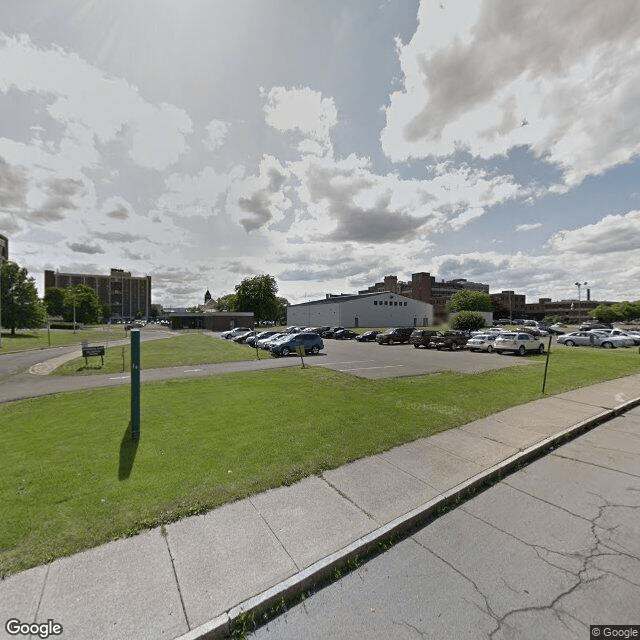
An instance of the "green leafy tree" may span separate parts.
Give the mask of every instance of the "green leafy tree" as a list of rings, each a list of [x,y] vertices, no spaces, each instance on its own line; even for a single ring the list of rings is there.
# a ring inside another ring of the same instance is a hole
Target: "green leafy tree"
[[[46,323],[46,308],[43,302],[39,300],[34,279],[28,276],[27,270],[13,262],[2,262],[0,271],[1,287],[1,320],[3,326],[11,329],[11,334],[15,335],[16,328],[38,328]]]
[[[286,323],[287,312],[287,308],[290,303],[286,298],[282,297],[277,297],[277,301],[278,309],[276,317],[273,318],[275,321],[282,324]]]
[[[480,311],[489,312],[493,310],[491,299],[489,294],[484,292],[469,290],[463,290],[454,294],[447,303],[446,308],[449,312],[472,311]]]
[[[450,321],[450,327],[455,330],[472,331],[478,330],[485,327],[485,319],[480,313],[472,311],[461,311]]]
[[[600,322],[611,323],[619,320],[618,314],[612,305],[600,305],[589,311],[588,315],[593,318]]]
[[[236,311],[236,294],[227,294],[220,297],[216,300],[216,310],[223,312],[227,312]]]
[[[44,302],[47,312],[49,316],[63,316],[65,292],[64,288],[52,287],[45,291]]]
[[[103,308],[94,290],[90,286],[80,284],[65,290],[64,309],[63,316],[65,321],[70,322],[74,320],[74,305],[75,307],[75,318],[76,322],[86,324],[93,324],[97,323],[101,320]]]
[[[250,278],[245,278],[240,284],[235,286],[235,311],[248,312],[253,312],[255,320],[257,322],[265,320],[274,320],[278,318],[279,303],[276,296],[278,289],[275,279],[269,275],[261,275]]]

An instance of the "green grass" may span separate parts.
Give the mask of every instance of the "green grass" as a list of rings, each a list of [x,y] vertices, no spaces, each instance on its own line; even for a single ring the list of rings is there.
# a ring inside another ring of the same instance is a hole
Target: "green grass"
[[[316,367],[271,370],[190,380],[178,380],[144,384],[141,393],[141,438],[137,447],[131,443],[128,427],[130,400],[128,387],[76,392],[0,405],[1,442],[0,495],[3,511],[0,529],[0,573],[8,574],[124,536],[226,503],[269,488],[280,486],[409,441],[447,429],[540,397],[544,357],[532,356],[534,364],[472,375],[452,373],[383,380],[366,380]],[[566,348],[553,350],[547,384],[548,395],[605,380],[640,372],[640,356],[637,349],[599,350]]]
[[[177,334],[173,338],[146,341],[141,344],[141,367],[145,369],[251,360],[256,359],[256,350],[249,347],[198,332],[194,333]],[[54,375],[85,375],[115,373],[130,369],[130,345],[107,348],[104,358],[104,365],[99,357],[87,358],[87,365],[84,358],[79,358],[66,362],[54,371]],[[260,349],[260,358],[269,359],[272,355]]]
[[[109,341],[128,339],[128,334],[121,325],[114,325],[109,328],[107,324],[78,330],[74,334],[73,330],[53,329],[49,331],[45,329],[27,330],[17,330],[13,337],[7,329],[2,331],[2,346],[0,353],[4,353],[34,349],[42,349],[50,347],[70,346],[77,345],[79,349],[83,341],[105,344]]]

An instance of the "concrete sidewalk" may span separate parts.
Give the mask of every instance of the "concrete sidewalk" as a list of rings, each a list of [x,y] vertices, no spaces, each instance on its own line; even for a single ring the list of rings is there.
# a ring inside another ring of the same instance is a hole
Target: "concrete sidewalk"
[[[3,622],[0,638],[11,638],[3,624],[12,617],[26,623],[53,621],[63,626],[62,639],[204,638],[226,637],[231,622],[244,611],[263,612],[283,597],[294,595],[330,574],[333,568],[376,547],[378,543],[427,519],[444,501],[505,472],[574,433],[580,433],[640,404],[640,374],[532,402],[448,431],[391,450],[306,479],[294,485],[272,490],[128,539],[124,539],[11,576],[0,583]],[[598,458],[600,464],[639,475],[640,410],[629,413],[633,432],[617,429]],[[576,456],[590,454],[576,443]]]

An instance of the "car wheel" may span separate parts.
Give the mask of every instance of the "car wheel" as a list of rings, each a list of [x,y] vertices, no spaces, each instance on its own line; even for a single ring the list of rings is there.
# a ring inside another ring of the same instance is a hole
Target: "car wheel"
[[[613,345],[612,343],[607,341],[608,342],[603,342],[601,346],[604,348],[609,349],[613,347]]]
[[[419,345],[417,344],[412,345],[414,346],[414,348],[418,349],[419,347]]]
[[[290,352],[289,348],[285,347],[283,347],[281,351],[281,355],[283,356],[287,356],[291,353]]]
[[[496,349],[496,353],[500,355],[504,352],[503,351],[499,349]]]
[[[488,345],[487,348],[487,353],[492,353],[494,349],[492,345]]]
[[[311,354],[315,356],[316,355],[318,355],[320,349],[319,348],[317,345],[314,345],[311,349]]]
[[[575,342],[571,340],[566,340],[564,344],[567,346],[575,346]]]
[[[518,354],[519,356],[523,356],[526,354],[526,350],[524,346],[522,345],[521,345],[518,350]]]
[[[544,345],[541,344],[538,349],[539,354],[544,354],[545,350]]]

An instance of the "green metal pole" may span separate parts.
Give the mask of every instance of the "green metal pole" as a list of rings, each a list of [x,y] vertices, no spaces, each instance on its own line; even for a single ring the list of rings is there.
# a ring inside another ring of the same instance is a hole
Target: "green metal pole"
[[[542,390],[543,395],[545,393],[547,374],[548,367],[551,348],[552,339],[552,335],[549,335],[549,340],[545,365],[543,381]]]
[[[130,331],[131,349],[131,431],[133,440],[138,440],[140,435],[140,332],[137,328]]]

